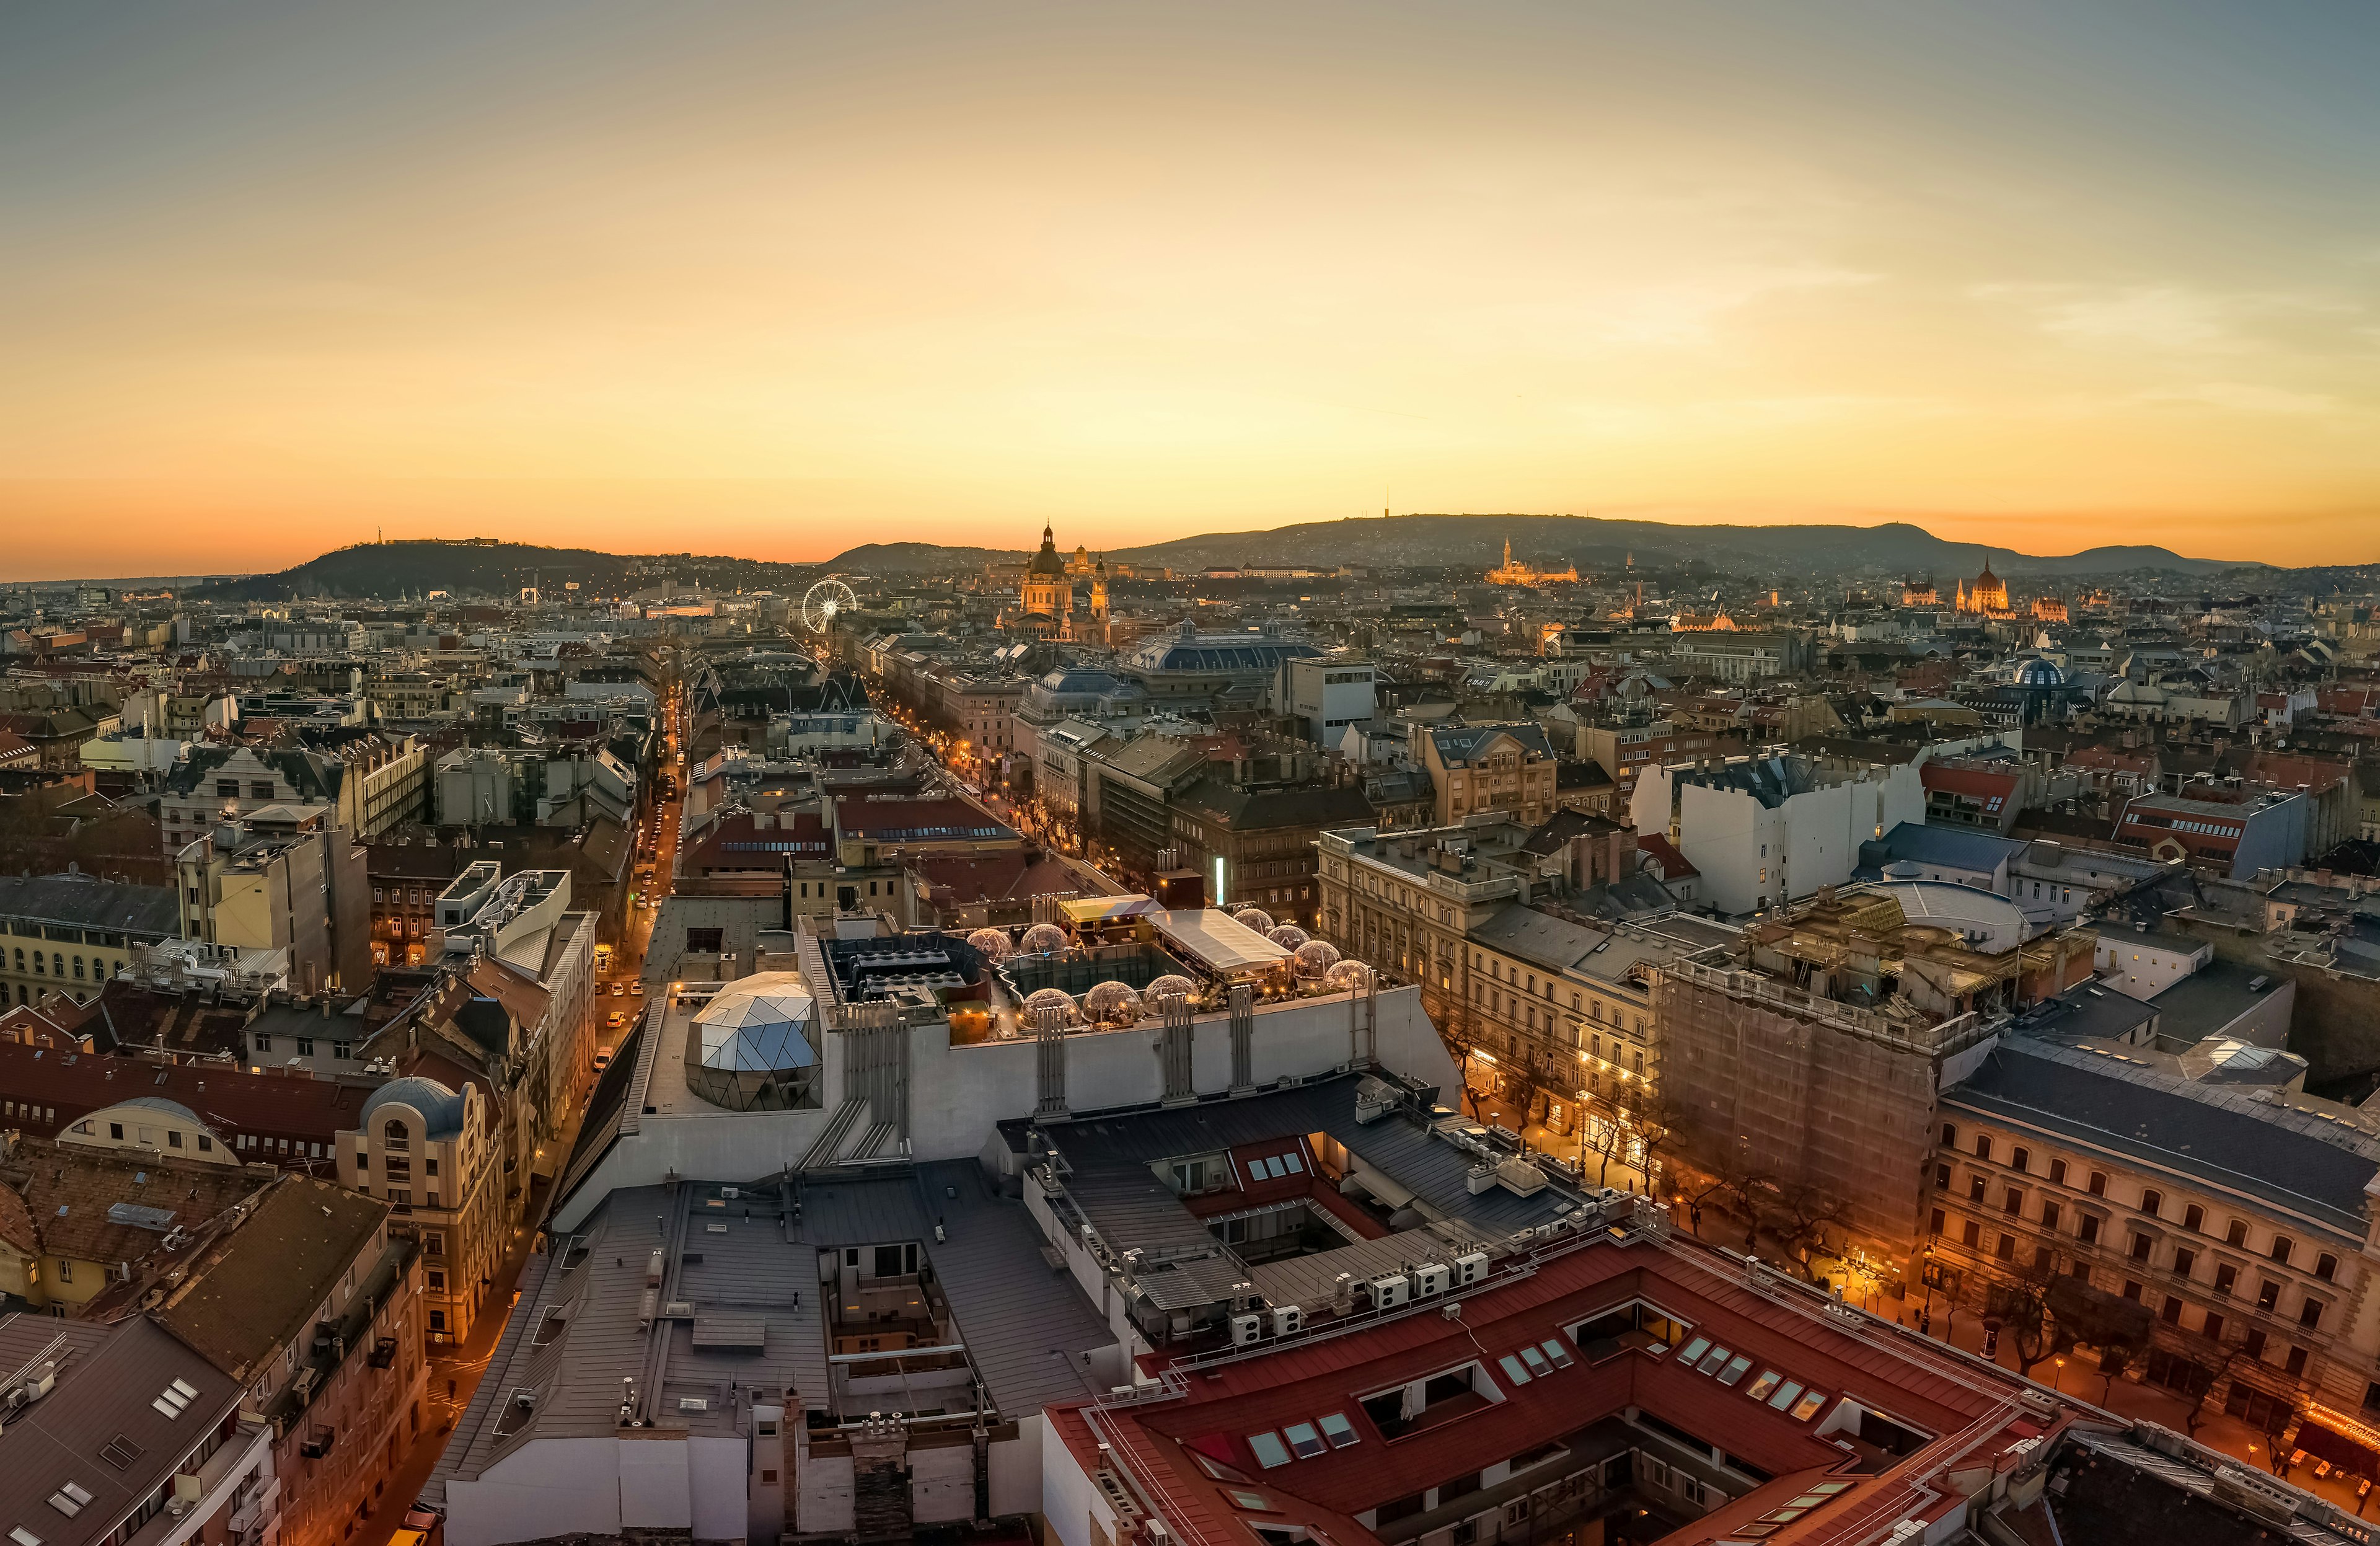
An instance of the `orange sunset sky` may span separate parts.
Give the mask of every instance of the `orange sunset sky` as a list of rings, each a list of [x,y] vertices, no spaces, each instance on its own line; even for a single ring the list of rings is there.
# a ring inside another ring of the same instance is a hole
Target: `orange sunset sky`
[[[235,2],[218,6],[26,3],[0,16],[0,579],[270,569],[370,536],[496,535],[556,544],[809,559],[879,539],[1027,546],[1045,519],[1093,548],[1396,509],[1569,512],[1694,520],[1915,520],[1948,537],[2035,552],[2149,541],[2204,555],[2306,564],[2380,558],[2380,7],[2120,4],[1206,5],[616,5],[599,0],[346,6]]]

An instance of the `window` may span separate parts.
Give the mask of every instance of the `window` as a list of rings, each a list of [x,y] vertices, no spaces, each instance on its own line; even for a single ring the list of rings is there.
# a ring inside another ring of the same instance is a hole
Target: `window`
[[[2183,1301],[2177,1296],[2168,1295],[2164,1298],[2160,1313],[2162,1320],[2170,1324],[2180,1325]]]
[[[1992,1157],[1992,1140],[1989,1135],[1978,1135],[1974,1140],[1973,1149],[1976,1159],[1987,1161]]]
[[[446,1330],[447,1322],[446,1311],[432,1309],[430,1312],[430,1327],[432,1331],[443,1332]]]
[[[2093,1171],[2089,1175],[2087,1190],[2094,1196],[2105,1196],[2107,1178],[2104,1173]]]
[[[2095,1216],[2084,1214],[2078,1221],[2078,1238],[2086,1244],[2096,1243],[2100,1236],[2100,1220]]]
[[[2059,1158],[2053,1158],[2050,1163],[2049,1171],[2049,1178],[2053,1184],[2064,1185],[2067,1181],[2068,1172],[2067,1161]]]
[[[2260,1281],[2256,1302],[2258,1309],[2269,1312],[2276,1309],[2282,1286],[2277,1282],[2267,1278]]]
[[[2185,1207],[2183,1221],[2183,1227],[2192,1232],[2202,1232],[2204,1220],[2204,1211],[2202,1206],[2195,1204],[2191,1204]]]
[[[2316,1277],[2325,1281],[2334,1280],[2338,1266],[2338,1259],[2333,1254],[2325,1252],[2318,1256],[2313,1271]]]
[[[1288,1425],[1282,1431],[1291,1449],[1297,1457],[1310,1459],[1326,1453],[1328,1448],[1314,1423],[1300,1422]]]
[[[1975,1248],[1979,1245],[1980,1236],[1980,1227],[1977,1222],[1970,1220],[1965,1222],[1962,1226],[1962,1243],[1969,1248]]]
[[[2147,1235],[2134,1231],[2130,1237],[2129,1253],[2132,1260],[2142,1261],[2148,1260],[2153,1242]]]
[[[2188,1248],[2176,1248],[2172,1269],[2176,1275],[2187,1278],[2191,1276],[2195,1262],[2195,1252]]]
[[[2251,1327],[2243,1334],[2242,1345],[2250,1357],[2261,1360],[2268,1342],[2267,1334],[2262,1328]]]
[[[2228,1245],[2237,1248],[2244,1248],[2247,1242],[2248,1227],[2244,1221],[2235,1219],[2230,1221],[2228,1226],[2226,1237]]]
[[[2029,1150],[2022,1146],[2017,1146],[2012,1149],[2009,1163],[2012,1169],[2022,1172],[2029,1171]]]
[[[2238,1270],[2236,1265],[2228,1263],[2218,1263],[2214,1279],[2214,1287],[2217,1294],[2227,1296],[2232,1293],[2237,1283]]]
[[[2209,1341],[2221,1342],[2226,1325],[2226,1320],[2221,1314],[2210,1311],[2205,1315],[2201,1333]]]
[[[1952,1149],[1956,1147],[1958,1128],[1953,1125],[1945,1123],[1942,1127],[1941,1144],[1946,1148]]]
[[[2269,1253],[2272,1260],[2283,1265],[2289,1263],[2293,1250],[2293,1243],[2289,1237],[2276,1236],[2272,1243]]]
[[[2298,1318],[2300,1326],[2309,1329],[2319,1329],[2325,1307],[2321,1301],[2309,1298],[2302,1302]]]
[[[1938,1164],[1936,1170],[1936,1185],[1937,1189],[1946,1191],[1951,1187],[1951,1168],[1947,1164]]]
[[[1946,1213],[1941,1208],[1932,1210],[1930,1219],[1930,1234],[1938,1237],[1946,1226]]]
[[[1318,1421],[1323,1435],[1332,1447],[1341,1448],[1352,1446],[1359,1442],[1360,1435],[1343,1413],[1332,1412],[1322,1416]]]
[[[2061,1206],[2057,1200],[2044,1200],[2041,1215],[2041,1222],[2045,1229],[2053,1231],[2057,1229],[2061,1214]]]
[[[2016,1241],[2014,1236],[2003,1233],[1998,1237],[1995,1252],[1998,1260],[2009,1260],[2013,1259]]]
[[[122,1141],[125,1135],[123,1125],[119,1123],[109,1124],[111,1140]]]
[[[2020,1189],[2011,1187],[2004,1189],[2002,1209],[2005,1213],[2015,1215],[2022,1213],[2023,1195]]]
[[[2284,1365],[2285,1372],[2292,1377],[2302,1375],[2308,1360],[2307,1349],[2293,1345],[2289,1351]]]
[[[2161,1192],[2155,1189],[2146,1189],[2142,1193],[2141,1211],[2151,1217],[2159,1216],[2162,1199]]]

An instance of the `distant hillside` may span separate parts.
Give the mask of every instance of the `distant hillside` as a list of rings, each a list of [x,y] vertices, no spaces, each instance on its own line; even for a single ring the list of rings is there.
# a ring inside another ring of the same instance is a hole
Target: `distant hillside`
[[[781,589],[807,582],[816,566],[768,563],[730,556],[630,555],[493,542],[427,540],[366,544],[334,551],[282,572],[209,582],[185,592],[195,599],[221,602],[270,601],[311,597],[391,599],[443,590],[454,596],[509,596],[532,584],[555,592],[573,580],[589,599],[625,594],[666,579],[728,589]]]
[[[1381,518],[1308,523],[1257,532],[1208,534],[1109,554],[1123,561],[1184,568],[1232,564],[1446,566],[1488,567],[1499,561],[1507,538],[1517,558],[1541,566],[1566,559],[1589,571],[1616,569],[1632,555],[1640,567],[1670,567],[1701,560],[1722,571],[1779,570],[1840,574],[1864,568],[1951,578],[1980,570],[1985,551],[1976,545],[1949,542],[1909,522],[1865,528],[1839,525],[1716,526],[1548,516],[1412,515]],[[2240,567],[2235,562],[2185,557],[2157,546],[2098,547],[2064,556],[2039,556],[1992,549],[1992,567],[2003,575],[2067,578],[2154,568],[2197,576]]]
[[[866,544],[843,553],[817,568],[822,573],[856,574],[869,577],[939,574],[978,569],[990,563],[1017,561],[1029,555],[1021,550],[999,550],[977,547],[958,547],[912,542]]]

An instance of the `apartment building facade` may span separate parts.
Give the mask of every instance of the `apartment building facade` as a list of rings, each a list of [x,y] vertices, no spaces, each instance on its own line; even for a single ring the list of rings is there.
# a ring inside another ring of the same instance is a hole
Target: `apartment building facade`
[[[2087,1290],[2075,1319],[2120,1328],[2120,1347],[2101,1349],[2103,1364],[2273,1433],[2297,1420],[2319,1422],[2352,1437],[2380,1430],[2380,1249],[2371,1200],[2380,1170],[2380,1127],[2350,1109],[2280,1090],[2265,1100],[2079,1048],[2012,1037],[1942,1100],[1931,1171],[1927,1243],[1957,1302],[1981,1311],[2016,1293]]]

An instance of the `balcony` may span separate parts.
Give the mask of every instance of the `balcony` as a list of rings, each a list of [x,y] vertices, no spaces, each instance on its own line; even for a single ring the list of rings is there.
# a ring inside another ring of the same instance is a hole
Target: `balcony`
[[[368,1359],[369,1366],[375,1369],[388,1369],[394,1364],[399,1345],[395,1337],[381,1337],[376,1340]]]
[[[321,1459],[328,1456],[335,1446],[336,1430],[333,1425],[319,1424],[310,1426],[300,1444],[300,1455],[309,1459]]]
[[[271,1523],[278,1515],[281,1485],[279,1477],[269,1477],[250,1485],[243,1494],[236,1495],[228,1523],[230,1530],[237,1536],[247,1536]]]

